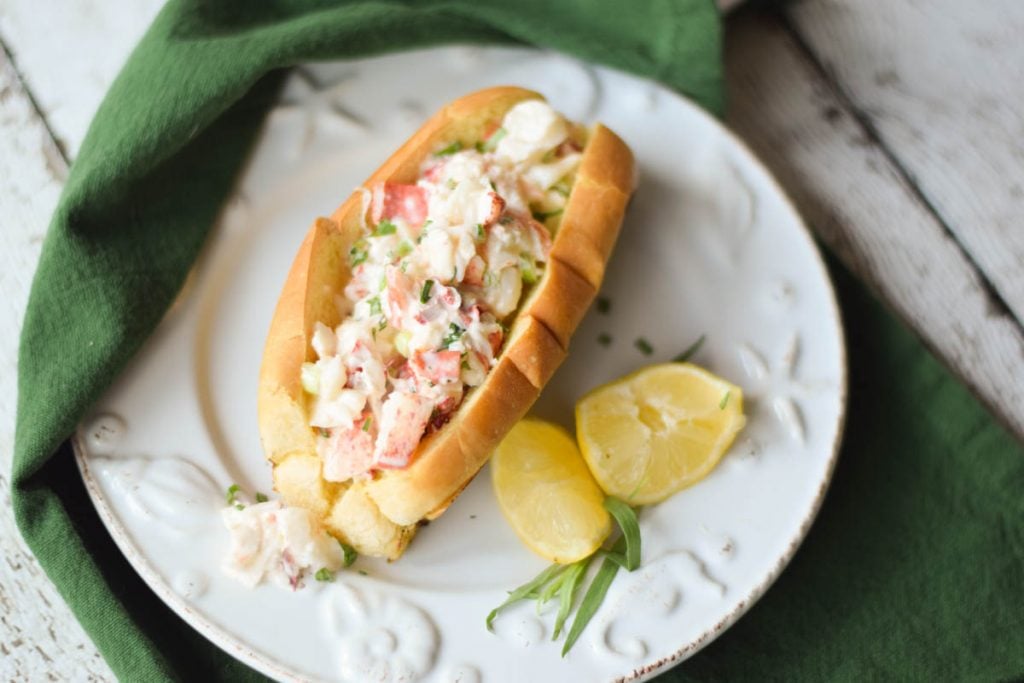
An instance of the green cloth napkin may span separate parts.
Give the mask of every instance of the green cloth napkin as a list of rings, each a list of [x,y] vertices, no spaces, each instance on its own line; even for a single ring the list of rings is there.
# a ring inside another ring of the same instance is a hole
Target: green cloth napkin
[[[193,632],[149,591],[117,551],[88,500],[65,439],[88,408],[133,355],[176,295],[280,85],[284,67],[305,61],[361,55],[447,42],[520,42],[542,45],[659,79],[716,112],[721,106],[719,24],[710,0],[645,2],[454,0],[443,2],[198,2],[169,2],[134,53],[104,100],[75,162],[45,243],[25,319],[19,363],[19,396],[12,497],[19,526],[38,559],[119,677],[127,681],[262,679]],[[1024,455],[945,371],[839,269],[835,269],[850,334],[851,400],[846,440],[832,492],[802,551],[766,598],[718,642],[666,676],[666,680],[737,680],[775,678],[1008,678],[1024,674],[1024,533]]]

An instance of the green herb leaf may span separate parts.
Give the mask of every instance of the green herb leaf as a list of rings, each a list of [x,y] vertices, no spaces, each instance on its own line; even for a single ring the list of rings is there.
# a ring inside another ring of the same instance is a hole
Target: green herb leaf
[[[569,571],[561,577],[561,585],[559,593],[559,607],[554,626],[552,640],[557,640],[559,636],[571,610],[577,592],[582,584],[582,580],[593,556],[592,555],[571,565]]]
[[[357,551],[351,546],[345,543],[339,541],[344,554],[343,564],[345,567],[349,567],[355,562],[358,557]]]
[[[255,499],[257,503],[261,503],[266,502],[269,500],[268,496],[260,492],[255,492]]]
[[[606,557],[585,594],[577,611],[575,618],[567,635],[562,651],[563,657],[568,653],[579,637],[602,603],[613,580],[620,566]],[[621,553],[625,547],[625,540],[623,536],[613,547],[613,551]]]
[[[315,580],[322,582],[329,582],[333,581],[334,577],[333,573],[325,567],[318,570],[315,574]]]
[[[507,607],[523,600],[538,597],[540,589],[566,569],[565,565],[553,564],[537,575],[534,579],[510,592],[508,598],[501,604],[490,612],[485,621],[487,629],[493,632],[493,621],[500,612]]]
[[[397,228],[393,222],[385,218],[380,221],[372,234],[375,237],[390,235],[396,233]]]
[[[634,346],[642,353],[647,356],[651,355],[654,351],[653,347],[646,339],[642,337],[638,337],[634,342]]]
[[[727,404],[731,394],[731,390],[725,393],[722,398],[719,404],[719,409],[724,410]]]
[[[705,341],[706,335],[702,334],[699,338],[680,354],[673,359],[674,362],[682,363],[687,361],[697,353]]]
[[[611,300],[608,298],[603,296],[597,298],[596,304],[596,308],[598,312],[602,314],[606,314],[610,311],[611,307]]]
[[[364,241],[361,240],[352,246],[349,252],[350,260],[352,267],[358,266],[366,261],[368,257],[368,252]]]
[[[622,531],[625,544],[626,569],[632,571],[640,565],[641,543],[638,519],[635,512],[631,506],[617,498],[610,496],[605,498],[603,504],[605,508],[615,519]]]
[[[449,156],[455,154],[463,149],[463,144],[459,141],[455,141],[442,149],[434,153],[435,157]]]
[[[382,305],[379,296],[376,296],[368,300],[369,309],[370,315],[380,315],[382,312]]]
[[[448,349],[451,345],[459,340],[464,332],[463,328],[459,327],[456,323],[450,323],[449,332],[447,336],[443,338],[441,346],[442,349]]]
[[[558,209],[551,211],[547,212],[537,211],[533,211],[532,214],[535,219],[543,223],[549,218],[559,215],[563,213],[564,209]]]
[[[431,279],[427,279],[424,283],[420,295],[420,302],[424,304],[429,300],[434,282],[435,281]]]
[[[498,144],[507,134],[507,130],[502,127],[496,130],[488,139],[484,141],[483,146],[484,151],[491,152],[495,150]]]
[[[402,241],[395,252],[395,256],[400,259],[410,254],[413,250],[413,245],[407,241]]]
[[[612,337],[607,333],[600,333],[597,338],[598,343],[605,347],[609,346],[612,342]]]
[[[227,488],[226,493],[226,502],[230,505],[235,503],[236,497],[241,488],[236,484],[232,484]]]

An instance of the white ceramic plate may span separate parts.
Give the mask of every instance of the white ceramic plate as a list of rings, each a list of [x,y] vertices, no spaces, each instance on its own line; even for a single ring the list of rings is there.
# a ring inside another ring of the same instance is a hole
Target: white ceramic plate
[[[820,505],[836,456],[845,403],[845,358],[838,311],[822,261],[800,219],[769,175],[740,143],[698,108],[655,83],[529,49],[449,47],[308,68],[293,76],[281,104],[271,115],[261,143],[186,289],[139,355],[85,421],[76,438],[79,465],[97,510],[131,564],[169,606],[221,648],[272,677],[291,680],[540,681],[642,679],[687,658],[736,620],[765,591],[793,554]],[[313,217],[328,214],[438,106],[466,92],[493,84],[520,84],[540,91],[572,119],[606,122],[630,144],[639,160],[640,180],[602,292],[612,303],[608,314],[592,310],[576,334],[568,360],[546,390],[534,413],[571,425],[573,404],[586,390],[649,363],[671,359],[703,334],[707,338],[695,360],[743,386],[750,423],[719,467],[703,482],[642,514],[643,567],[619,574],[603,606],[567,658],[550,638],[553,613],[536,614],[532,602],[502,614],[493,635],[484,629],[484,617],[506,594],[546,566],[518,542],[497,511],[486,470],[444,516],[422,531],[400,562],[391,565],[363,558],[332,585],[311,581],[295,594],[267,584],[250,591],[222,576],[218,568],[229,539],[218,517],[227,485],[236,482],[245,490],[271,492],[270,475],[258,442],[255,406],[257,375],[265,332],[286,271]],[[646,357],[634,346],[641,336],[656,350]],[[603,332],[614,338],[607,348],[596,341]]]

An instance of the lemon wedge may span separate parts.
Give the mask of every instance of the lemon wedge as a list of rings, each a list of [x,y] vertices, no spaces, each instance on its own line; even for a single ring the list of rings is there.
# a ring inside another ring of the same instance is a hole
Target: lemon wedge
[[[524,419],[513,428],[498,447],[491,460],[492,481],[501,510],[514,531],[529,548],[541,556],[555,563],[568,564],[588,556],[598,548],[612,530],[610,516],[603,506],[604,495],[588,470],[571,435],[558,426],[535,419]]]
[[[581,399],[576,408],[577,440],[586,462],[603,491],[634,505],[645,505],[659,502],[682,489],[699,481],[715,467],[744,424],[741,389],[701,368],[688,363],[669,363],[647,367],[626,377],[598,388]]]

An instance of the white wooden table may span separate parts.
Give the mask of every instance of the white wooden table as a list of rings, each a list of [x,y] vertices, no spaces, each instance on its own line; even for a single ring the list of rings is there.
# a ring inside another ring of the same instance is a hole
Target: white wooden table
[[[778,176],[812,228],[934,351],[1019,438],[1024,434],[1024,175],[1024,2],[993,0],[980,4],[951,0],[806,0],[789,3],[783,13],[743,10],[728,19],[726,52],[730,108],[728,122]],[[14,432],[17,339],[30,283],[47,223],[95,108],[129,52],[161,4],[158,0],[70,0],[49,6],[30,0],[0,0],[0,317],[0,497],[0,680],[113,680],[113,675],[22,543],[9,508],[9,474]]]

